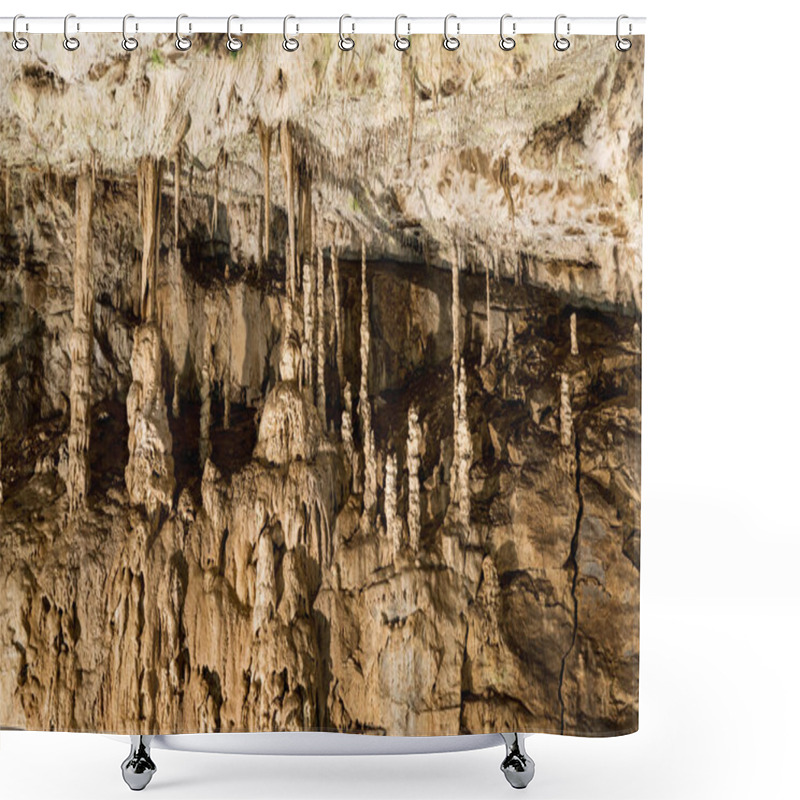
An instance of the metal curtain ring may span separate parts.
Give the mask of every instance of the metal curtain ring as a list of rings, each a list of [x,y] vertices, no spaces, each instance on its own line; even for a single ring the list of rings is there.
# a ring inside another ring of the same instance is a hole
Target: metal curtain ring
[[[514,38],[504,35],[504,24],[505,20],[511,18],[512,14],[503,14],[500,20],[500,38],[499,45],[502,50],[509,51],[513,49],[516,43]],[[515,33],[515,23],[512,23],[512,33]]]
[[[410,46],[410,39],[399,35],[399,21],[402,19],[407,19],[407,15],[398,15],[395,19],[395,39],[394,46],[399,51],[406,51]],[[410,24],[407,24],[409,34],[410,32]]]
[[[176,39],[175,43],[176,49],[184,52],[190,49],[192,45],[191,39],[182,35],[180,31],[180,24],[182,19],[188,18],[188,14],[179,14],[176,19]]]
[[[616,49],[621,52],[624,52],[628,50],[632,47],[632,41],[627,38],[622,38],[620,34],[620,24],[623,19],[630,19],[625,15],[621,15],[617,18],[616,27],[616,34],[617,40],[615,44]],[[629,34],[631,30],[631,27],[629,23]]]
[[[299,41],[295,38],[289,37],[287,33],[288,29],[288,21],[296,18],[290,14],[284,17],[283,30],[283,34],[284,40],[282,45],[285,51],[290,52],[296,51],[299,47]]]
[[[123,49],[129,52],[135,50],[139,44],[137,39],[133,37],[129,37],[127,34],[127,21],[135,16],[131,14],[127,14],[123,17],[122,26],[122,40],[121,45]]]
[[[76,15],[74,14],[67,14],[64,19],[64,34],[63,47],[70,52],[77,50],[80,45],[80,43],[78,39],[69,35],[68,30],[68,23],[70,19],[74,19]]]
[[[352,19],[351,15],[345,14],[340,17],[339,24],[339,48],[343,51],[349,51],[353,49],[355,44],[354,40],[350,37],[346,37],[343,32],[343,24],[345,19]]]
[[[460,45],[460,40],[455,36],[449,36],[448,31],[448,24],[450,19],[456,18],[456,14],[448,14],[444,20],[444,30],[443,47],[449,51],[455,51]],[[459,30],[459,25],[457,22],[456,29],[457,34]]]
[[[559,35],[558,28],[559,19],[566,19],[566,15],[560,14],[555,17],[554,28],[554,41],[553,45],[556,50],[560,52],[566,51],[570,46],[570,40]],[[567,35],[570,31],[570,24],[567,22]]]
[[[19,14],[13,17],[12,32],[13,37],[12,42],[12,47],[18,52],[23,52],[28,48],[29,44],[28,40],[19,36],[17,30],[18,24],[18,20],[26,18],[23,15]]]
[[[232,52],[238,52],[243,46],[243,41],[233,36],[231,32],[231,22],[235,19],[239,19],[239,17],[235,15],[228,16],[227,27],[227,40],[226,45],[228,50]]]

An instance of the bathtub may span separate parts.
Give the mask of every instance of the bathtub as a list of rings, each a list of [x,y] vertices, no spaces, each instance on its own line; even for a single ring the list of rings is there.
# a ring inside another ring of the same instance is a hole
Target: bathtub
[[[499,767],[512,787],[521,789],[526,787],[534,776],[535,764],[525,750],[525,733],[507,733],[422,737],[404,737],[316,732],[290,732],[286,733],[223,733],[156,735],[130,735],[130,753],[121,765],[123,779],[133,791],[144,790],[157,770],[151,753],[154,749],[227,754],[258,755],[335,755],[339,756],[440,753],[482,749],[505,744],[506,755]],[[127,737],[113,737],[127,741]]]

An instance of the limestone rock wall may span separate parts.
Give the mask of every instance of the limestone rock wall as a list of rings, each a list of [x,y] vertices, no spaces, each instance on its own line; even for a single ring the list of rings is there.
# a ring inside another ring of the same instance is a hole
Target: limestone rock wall
[[[512,55],[477,36],[449,55],[437,37],[418,36],[402,56],[385,37],[358,37],[356,58],[338,51],[335,37],[307,37],[294,55],[282,52],[279,37],[256,37],[233,59],[219,37],[197,37],[189,54],[176,53],[170,37],[142,36],[139,50],[122,55],[116,37],[86,36],[78,53],[65,52],[56,37],[33,37],[27,54],[0,53],[0,71],[10,90],[0,94],[0,667],[0,726],[124,733],[307,730],[423,735],[512,730],[613,736],[638,725],[639,466],[641,367],[641,111],[643,40],[621,55],[606,38],[576,38],[567,54],[555,54],[550,37],[520,37]]]

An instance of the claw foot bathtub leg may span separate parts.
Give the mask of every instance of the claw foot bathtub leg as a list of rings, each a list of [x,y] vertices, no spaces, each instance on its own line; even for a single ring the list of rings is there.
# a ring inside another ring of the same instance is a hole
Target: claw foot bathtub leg
[[[149,783],[157,768],[150,755],[150,746],[153,736],[131,735],[131,749],[128,756],[121,765],[122,775],[125,782],[132,790],[139,791],[145,788]]]
[[[502,733],[506,748],[506,756],[500,767],[510,785],[517,789],[524,789],[534,777],[535,766],[533,761],[525,751],[523,734],[517,733]]]

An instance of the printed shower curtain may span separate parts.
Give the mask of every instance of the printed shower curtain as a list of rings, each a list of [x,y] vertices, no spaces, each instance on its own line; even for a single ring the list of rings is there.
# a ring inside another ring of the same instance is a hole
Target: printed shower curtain
[[[57,35],[33,36],[27,52],[0,47],[0,220],[0,726],[24,729],[151,733],[318,730],[406,735],[523,731],[601,736],[634,732],[638,722],[643,37],[619,53],[613,37],[575,36],[568,52],[556,52],[550,36],[519,36],[514,51],[501,51],[494,36],[469,36],[451,53],[437,36],[415,35],[401,54],[386,36],[356,35],[354,51],[341,52],[336,35],[301,35],[298,51],[285,52],[280,35],[247,36],[242,51],[229,53],[222,35],[195,35],[189,52],[176,51],[173,36],[141,35],[138,50],[125,53],[116,35],[87,35],[68,53]]]

